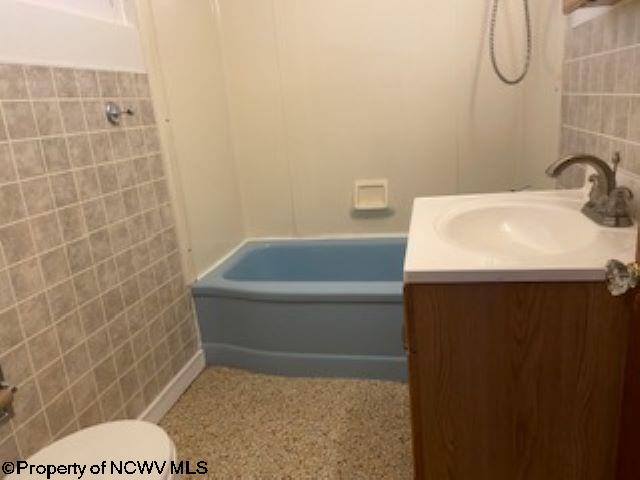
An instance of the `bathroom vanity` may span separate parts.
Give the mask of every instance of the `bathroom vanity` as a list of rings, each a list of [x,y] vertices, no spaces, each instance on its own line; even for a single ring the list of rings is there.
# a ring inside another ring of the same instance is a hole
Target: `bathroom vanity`
[[[598,226],[579,212],[586,198],[583,190],[424,198],[415,200],[404,271],[405,343],[409,361],[415,477],[428,480],[511,480],[516,479],[575,480],[613,480],[631,295],[612,296],[606,287],[604,266],[610,258],[631,262],[635,257],[636,231],[634,227],[614,229]]]

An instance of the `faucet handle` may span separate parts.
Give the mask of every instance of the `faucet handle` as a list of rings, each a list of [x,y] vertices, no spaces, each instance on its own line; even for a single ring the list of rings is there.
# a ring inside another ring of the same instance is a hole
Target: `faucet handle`
[[[615,218],[617,222],[624,226],[631,224],[629,203],[634,197],[633,193],[628,187],[617,187],[611,192],[607,203],[606,213],[610,218]]]

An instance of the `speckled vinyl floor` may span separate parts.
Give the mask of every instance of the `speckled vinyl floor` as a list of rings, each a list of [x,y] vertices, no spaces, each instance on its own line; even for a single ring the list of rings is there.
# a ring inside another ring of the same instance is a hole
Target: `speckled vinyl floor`
[[[161,423],[175,441],[180,459],[196,461],[203,459],[208,462],[210,479],[410,479],[412,475],[408,389],[406,385],[391,382],[333,379],[296,379],[262,375],[224,368],[206,368]]]

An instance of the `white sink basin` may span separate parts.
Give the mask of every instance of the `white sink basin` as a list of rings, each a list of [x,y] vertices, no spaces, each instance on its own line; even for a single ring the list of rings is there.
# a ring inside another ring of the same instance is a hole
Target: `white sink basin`
[[[447,241],[472,251],[496,256],[525,258],[531,257],[569,254],[592,244],[598,235],[598,230],[594,229],[590,220],[562,202],[553,203],[544,201],[530,202],[513,200],[501,201],[488,199],[464,204],[445,213],[436,222],[436,230],[441,237]]]
[[[599,226],[580,212],[585,200],[585,191],[567,191],[531,192],[421,198],[415,199],[405,263],[405,281],[411,283],[505,281],[586,281],[603,280],[605,263],[612,257],[626,262],[635,259],[636,227],[614,228]]]

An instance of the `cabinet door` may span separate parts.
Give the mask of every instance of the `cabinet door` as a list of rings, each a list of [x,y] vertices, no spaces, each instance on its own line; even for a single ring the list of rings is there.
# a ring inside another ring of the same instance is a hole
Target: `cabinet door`
[[[424,285],[409,285],[407,298],[411,403],[416,478],[424,480],[613,480],[630,305],[629,297],[611,297],[604,283],[555,283]]]

